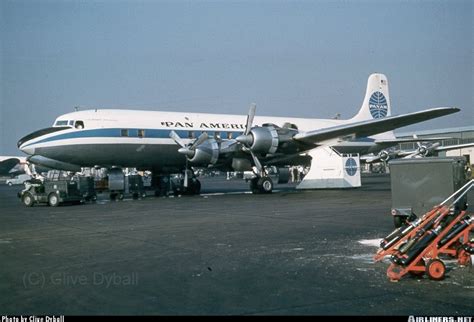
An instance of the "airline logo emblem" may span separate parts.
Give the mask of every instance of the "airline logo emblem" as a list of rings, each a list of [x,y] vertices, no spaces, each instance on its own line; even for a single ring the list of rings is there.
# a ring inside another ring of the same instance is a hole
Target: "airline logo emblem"
[[[357,168],[357,163],[354,158],[348,158],[345,163],[345,167],[346,173],[350,176],[354,176],[357,172],[358,166]]]
[[[385,97],[381,92],[378,91],[373,93],[369,100],[369,109],[371,114],[373,118],[382,118],[386,116],[388,111],[388,106],[387,101]]]

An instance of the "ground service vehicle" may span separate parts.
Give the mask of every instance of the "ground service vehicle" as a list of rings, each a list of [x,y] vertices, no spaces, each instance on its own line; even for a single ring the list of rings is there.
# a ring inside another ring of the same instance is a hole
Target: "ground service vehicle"
[[[82,199],[82,196],[77,186],[77,183],[64,180],[60,181],[46,181],[42,183],[40,180],[31,180],[25,182],[25,189],[18,193],[18,196],[26,207],[30,207],[36,204],[47,204],[50,206],[55,207],[62,203],[80,203]]]

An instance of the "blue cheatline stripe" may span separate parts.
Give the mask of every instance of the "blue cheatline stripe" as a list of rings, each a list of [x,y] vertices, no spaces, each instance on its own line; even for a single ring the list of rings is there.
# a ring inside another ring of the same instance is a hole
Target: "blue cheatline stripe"
[[[35,144],[60,140],[80,138],[101,137],[124,138],[122,139],[131,138],[138,138],[138,129],[122,128],[109,128],[105,129],[99,129],[83,130],[60,134],[26,145],[25,147]],[[145,129],[145,136],[142,138],[156,138],[171,139],[169,137],[171,130],[167,129]],[[224,133],[230,132],[242,134],[242,131],[237,131],[221,130],[217,131],[201,130],[174,130],[181,138],[188,139],[188,133],[193,131],[197,137],[200,132],[206,131],[211,137],[217,132]],[[128,136],[121,136],[121,130],[128,130]],[[234,133],[233,138],[237,137]]]

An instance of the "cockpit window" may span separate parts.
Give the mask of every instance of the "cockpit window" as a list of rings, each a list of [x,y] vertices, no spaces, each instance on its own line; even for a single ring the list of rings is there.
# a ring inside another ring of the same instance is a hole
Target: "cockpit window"
[[[56,122],[55,126],[66,126],[68,125],[68,121],[66,120],[60,120]]]
[[[74,124],[74,120],[70,120],[69,123],[70,126],[73,126]]]
[[[75,128],[78,129],[83,129],[84,127],[84,122],[82,121],[76,121],[75,124]]]

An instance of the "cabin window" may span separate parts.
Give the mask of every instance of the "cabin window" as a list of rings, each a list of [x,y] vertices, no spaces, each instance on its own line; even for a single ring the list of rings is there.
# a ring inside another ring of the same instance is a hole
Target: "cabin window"
[[[193,131],[188,131],[188,138],[190,139],[194,139],[195,137],[195,132]]]
[[[121,136],[123,137],[127,137],[129,136],[128,131],[128,129],[122,129],[121,132]]]
[[[58,126],[66,126],[68,125],[68,121],[66,120],[61,120],[57,121],[55,125]]]
[[[139,138],[143,138],[145,135],[145,130],[143,129],[139,129],[138,132],[138,136]]]
[[[84,122],[82,121],[76,121],[75,124],[75,128],[78,129],[83,129],[84,127]]]

